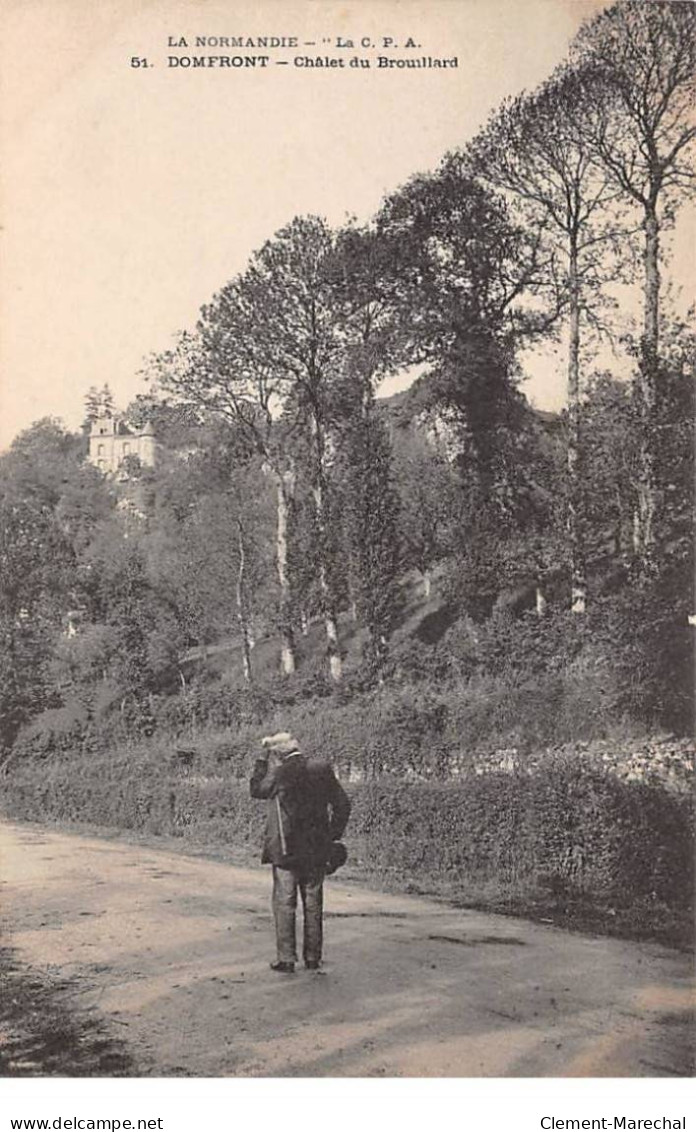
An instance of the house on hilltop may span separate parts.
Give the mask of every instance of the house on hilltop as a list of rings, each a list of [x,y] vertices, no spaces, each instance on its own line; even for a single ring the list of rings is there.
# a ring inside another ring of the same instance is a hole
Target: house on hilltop
[[[93,420],[90,428],[88,458],[90,462],[106,475],[115,475],[128,457],[136,456],[143,467],[153,467],[156,461],[157,443],[151,423],[148,422],[140,429],[127,425],[118,415],[102,413]]]

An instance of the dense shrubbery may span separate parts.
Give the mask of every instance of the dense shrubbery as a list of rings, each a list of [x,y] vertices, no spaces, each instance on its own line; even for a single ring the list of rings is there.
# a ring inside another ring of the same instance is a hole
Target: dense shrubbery
[[[513,893],[516,888],[549,888],[571,896],[592,895],[598,902],[624,906],[637,900],[689,906],[693,882],[690,801],[638,784],[629,785],[584,763],[575,753],[568,752],[562,757],[547,758],[533,775],[494,773],[465,779],[455,785],[434,784],[414,786],[392,781],[371,782],[358,792],[353,830],[364,839],[370,860],[405,876],[494,882],[501,892]]]
[[[508,772],[472,764],[455,782],[409,782],[390,773],[348,785],[355,804],[348,837],[353,863],[382,881],[443,892],[458,899],[522,911],[540,906],[570,918],[579,904],[598,919],[616,917],[631,931],[679,939],[687,929],[693,890],[693,813],[690,793],[628,780],[607,767],[601,746],[582,750],[566,748],[508,768]],[[252,756],[253,730],[213,734],[200,738],[196,749],[179,750],[158,741],[108,754],[64,754],[47,762],[22,761],[6,776],[0,787],[4,812],[19,819],[78,822],[191,839],[198,843],[255,850],[260,841],[264,809],[249,798],[246,780]],[[687,760],[686,749],[662,744],[677,759]]]
[[[71,752],[83,746],[88,730],[89,716],[86,707],[78,701],[71,701],[64,706],[45,710],[36,716],[20,733],[14,744],[11,757],[13,761],[25,758],[43,759],[62,752]]]
[[[206,727],[227,728],[238,728],[247,724],[260,724],[273,702],[270,694],[262,689],[236,687],[223,679],[214,683],[194,682],[182,693],[173,697],[161,697],[153,701],[153,716],[158,729],[165,734],[179,735]]]
[[[350,828],[351,858],[369,876],[501,909],[550,916],[569,922],[680,941],[688,933],[693,876],[693,839],[690,802],[695,752],[690,741],[652,734],[620,717],[621,681],[594,648],[576,649],[574,641],[552,626],[540,641],[523,624],[518,635],[502,616],[482,646],[499,658],[497,673],[473,668],[467,678],[454,664],[444,680],[427,676],[429,655],[443,648],[410,643],[408,652],[418,672],[414,683],[403,674],[377,690],[344,689],[333,695],[311,696],[302,678],[253,690],[237,687],[230,675],[211,683],[194,679],[180,695],[124,705],[109,698],[90,719],[78,705],[46,712],[21,733],[0,783],[0,804],[8,815],[31,820],[58,820],[142,831],[246,850],[259,843],[264,810],[249,800],[246,779],[260,733],[287,727],[296,733],[308,755],[330,758],[354,795],[354,813]],[[544,662],[526,669],[527,642]],[[461,631],[472,641],[471,625]]]
[[[289,728],[299,735],[308,754],[331,757],[344,776],[363,779],[391,775],[409,780],[446,779],[496,757],[496,752],[513,750],[519,759],[528,761],[533,755],[568,744],[606,742],[629,758],[622,742],[636,735],[645,746],[646,727],[622,709],[637,693],[638,671],[631,682],[609,664],[596,637],[578,647],[579,632],[565,634],[559,625],[534,629],[524,618],[516,625],[504,615],[481,627],[475,641],[470,625],[454,625],[451,657],[456,654],[458,632],[480,650],[476,665],[466,677],[453,659],[445,679],[438,668],[429,674],[430,655],[442,658],[446,645],[425,645],[409,638],[405,651],[415,670],[409,678],[403,670],[380,688],[361,688],[358,680],[334,692],[301,674],[285,682],[271,682],[250,688],[236,682],[232,671],[217,679],[192,679],[178,695],[145,698],[107,696],[90,710],[76,697],[63,708],[46,710],[21,731],[9,759],[11,767],[26,758],[58,756],[65,751],[106,751],[152,738],[158,745],[201,744],[207,734],[222,732],[231,737],[227,746],[244,753],[262,731]],[[649,776],[654,760],[650,756],[641,761],[640,774]]]
[[[264,810],[248,798],[246,779],[261,732],[290,728],[308,755],[330,758],[354,795],[354,813],[350,828],[351,859],[364,875],[492,907],[675,941],[688,935],[693,865],[690,795],[694,773],[694,744],[645,728],[630,709],[652,678],[648,663],[628,674],[632,645],[625,641],[610,664],[600,628],[589,634],[563,613],[541,622],[532,615],[515,619],[503,610],[479,626],[465,618],[453,623],[440,640],[427,645],[412,633],[397,641],[388,682],[376,688],[349,673],[342,688],[332,691],[311,666],[283,682],[269,679],[250,690],[231,669],[221,676],[199,673],[177,695],[121,698],[107,688],[86,707],[77,697],[36,717],[18,736],[0,779],[0,805],[6,814],[30,820],[57,820],[148,832],[246,852],[259,843]],[[611,634],[615,623],[609,602],[604,633]]]

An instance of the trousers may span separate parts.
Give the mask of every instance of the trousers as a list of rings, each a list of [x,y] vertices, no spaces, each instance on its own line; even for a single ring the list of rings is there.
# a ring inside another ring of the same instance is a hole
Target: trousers
[[[320,961],[322,956],[323,928],[323,891],[324,869],[301,871],[273,866],[273,890],[272,905],[276,931],[277,959],[282,962],[297,962],[296,933],[296,914],[298,889],[301,897],[303,908],[303,961]]]

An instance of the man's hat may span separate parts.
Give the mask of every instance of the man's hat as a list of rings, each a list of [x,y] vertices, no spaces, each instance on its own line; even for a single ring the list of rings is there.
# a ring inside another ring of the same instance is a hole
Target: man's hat
[[[264,737],[261,739],[262,746],[268,750],[280,755],[288,755],[299,751],[299,745],[290,732],[278,732],[273,735]]]

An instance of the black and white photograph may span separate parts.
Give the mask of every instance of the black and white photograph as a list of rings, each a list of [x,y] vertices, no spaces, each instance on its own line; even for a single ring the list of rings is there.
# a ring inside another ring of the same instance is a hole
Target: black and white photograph
[[[696,1061],[694,977],[694,256],[695,6],[686,0],[5,0],[0,3],[0,1100],[9,1129],[151,1129],[304,1128],[321,1102],[336,1131],[365,1121],[342,1110],[341,1079],[403,1099],[380,1123],[408,1129],[408,1081],[499,1102],[534,1083],[515,1119],[478,1108],[471,1129],[689,1129]],[[242,1078],[311,1108],[237,1120],[202,1099],[241,1096]]]

